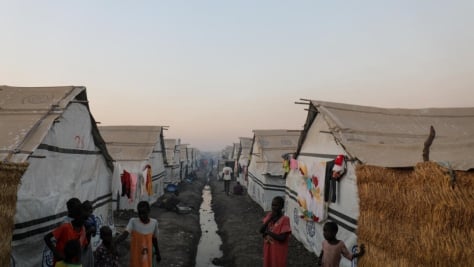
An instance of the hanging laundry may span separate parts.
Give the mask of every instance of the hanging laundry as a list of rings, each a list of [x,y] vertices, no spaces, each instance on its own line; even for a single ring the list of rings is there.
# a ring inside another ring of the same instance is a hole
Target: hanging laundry
[[[153,193],[152,175],[152,170],[150,165],[147,165],[146,168],[146,178],[147,176],[146,182],[146,186],[148,195],[151,196]]]
[[[131,182],[130,173],[124,170],[122,174],[121,175],[122,193],[121,196],[127,196],[129,199],[131,195],[130,194]]]
[[[298,161],[291,156],[290,161],[290,169],[293,170],[297,170],[298,168]]]
[[[331,201],[332,203],[336,203],[336,198],[337,180],[333,179],[333,168],[335,164],[335,160],[330,161],[326,162],[325,185],[324,190],[324,201],[327,202]]]
[[[135,174],[130,174],[130,194],[129,201],[131,204],[134,200],[136,195],[137,184],[138,180],[138,176]]]

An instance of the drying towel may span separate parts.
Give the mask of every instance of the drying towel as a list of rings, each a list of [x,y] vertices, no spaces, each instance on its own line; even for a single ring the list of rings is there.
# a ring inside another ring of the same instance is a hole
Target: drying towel
[[[121,176],[122,189],[122,193],[121,196],[127,196],[129,199],[130,197],[130,190],[131,186],[130,181],[131,183],[130,173],[124,170]]]
[[[138,178],[136,174],[130,174],[130,194],[129,201],[131,204],[134,200],[134,198],[136,193],[137,185]]]

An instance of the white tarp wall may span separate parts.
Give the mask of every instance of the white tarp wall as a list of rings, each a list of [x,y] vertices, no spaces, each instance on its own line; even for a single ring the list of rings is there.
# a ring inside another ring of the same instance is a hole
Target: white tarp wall
[[[108,150],[119,167],[114,172],[113,192],[114,200],[119,193],[119,209],[136,209],[138,202],[144,200],[153,203],[163,194],[164,185],[163,180],[165,176],[164,157],[163,158],[164,145],[162,127],[158,126],[101,126],[99,129],[106,142]],[[137,177],[136,190],[130,194],[130,198],[123,194],[122,185],[120,178],[124,171],[125,171]],[[151,167],[152,192],[150,195],[146,189],[147,166]]]
[[[187,155],[187,144],[181,144],[179,145],[180,165],[180,179],[181,181],[185,179],[187,174],[186,171],[188,167],[187,162],[188,162]]]
[[[254,140],[250,164],[248,168],[248,193],[250,197],[262,207],[265,212],[271,210],[271,201],[276,196],[285,196],[285,186],[286,182],[284,178],[283,161],[282,155],[286,153],[294,153],[297,147],[300,131],[288,130],[254,130]]]
[[[95,145],[95,140],[92,134],[95,122],[91,118],[89,110],[85,104],[77,103],[70,103],[65,105],[58,105],[54,113],[57,117],[54,123],[47,125],[44,120],[39,128],[23,129],[27,131],[31,130],[32,136],[37,136],[38,132],[44,131],[45,137],[37,140],[29,139],[27,135],[23,144],[31,147],[22,149],[29,150],[31,154],[21,154],[25,158],[16,157],[16,162],[28,161],[30,165],[22,177],[18,195],[12,244],[12,265],[17,266],[52,266],[52,253],[46,246],[43,239],[45,235],[62,223],[67,215],[66,202],[73,197],[77,197],[82,201],[89,200],[93,203],[94,211],[99,227],[106,225],[113,227],[113,219],[111,201],[111,182],[112,174],[111,165],[107,165],[103,150]],[[14,107],[17,111],[22,109],[24,105],[28,106],[29,111],[20,116],[26,119],[31,114],[43,113],[45,108],[39,108],[40,112],[34,112],[37,106],[54,104],[51,99],[62,93],[66,97],[76,97],[78,87],[57,87],[55,88],[21,88],[22,102],[16,104],[14,98],[9,99],[11,105],[19,105]],[[92,241],[93,248],[97,247],[99,243],[98,235]],[[85,88],[78,88],[83,95],[82,99],[86,104]],[[4,88],[4,93],[13,88]],[[21,118],[15,123],[22,124]],[[3,125],[3,115],[1,119]]]
[[[250,157],[250,153],[252,146],[253,139],[252,138],[240,137],[240,149],[239,156],[237,161],[240,166],[240,170],[241,170],[238,176],[237,177],[237,181],[239,181],[243,186],[247,187],[248,185],[248,181],[247,176],[248,170],[247,170]]]
[[[344,150],[335,142],[333,136],[328,133],[328,127],[325,121],[317,117],[308,132],[297,159],[298,169],[291,169],[287,176],[286,183],[286,195],[285,214],[289,216],[293,235],[309,250],[319,255],[324,238],[322,228],[327,219],[338,222],[339,228],[337,238],[343,241],[349,249],[356,244],[357,238],[355,234],[358,215],[358,199],[354,168],[352,164],[347,164],[348,169],[346,174],[336,185],[336,203],[324,202],[324,195],[325,183],[326,162],[333,160],[340,154],[345,154]],[[350,262],[343,258],[340,265],[350,267]],[[307,215],[312,214],[319,218],[318,223]]]
[[[166,170],[166,176],[164,182],[165,186],[168,184],[173,184],[177,185],[179,182],[179,160],[176,160],[176,155],[178,155],[175,151],[176,143],[176,139],[165,139],[166,157],[167,158],[166,163],[167,161]]]

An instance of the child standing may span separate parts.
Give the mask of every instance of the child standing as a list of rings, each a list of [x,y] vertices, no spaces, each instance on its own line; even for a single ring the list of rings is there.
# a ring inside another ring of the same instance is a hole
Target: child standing
[[[264,246],[263,250],[264,256],[264,267],[283,267],[287,265],[287,256],[288,252],[289,236],[291,233],[290,221],[288,216],[283,215],[284,199],[279,196],[272,199],[272,211],[268,213],[263,220],[263,224],[259,231],[262,233],[264,240]]]
[[[100,238],[102,239],[102,243],[97,248],[94,253],[94,266],[107,267],[119,267],[119,258],[118,253],[112,239],[112,230],[107,226],[102,226],[100,229]]]
[[[322,250],[320,255],[318,264],[323,267],[339,267],[341,259],[341,255],[350,260],[352,260],[357,257],[361,257],[365,252],[365,245],[361,244],[359,253],[352,254],[347,248],[344,242],[335,238],[338,231],[338,225],[334,222],[326,222],[323,227],[323,234],[325,239],[322,243]]]
[[[64,260],[56,262],[55,267],[82,267],[81,260],[81,246],[79,241],[75,239],[74,239],[67,241],[64,248]]]
[[[152,262],[153,246],[155,249],[156,257],[156,261],[160,263],[161,258],[157,240],[158,232],[158,224],[157,220],[149,217],[150,209],[149,203],[145,201],[140,201],[137,206],[138,218],[131,218],[124,232],[117,238],[116,242],[118,243],[124,240],[131,234],[130,251],[130,267],[152,267]]]

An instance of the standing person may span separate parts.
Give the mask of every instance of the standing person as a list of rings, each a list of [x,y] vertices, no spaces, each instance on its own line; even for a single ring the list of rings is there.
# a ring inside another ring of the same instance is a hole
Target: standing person
[[[70,222],[65,222],[63,223],[52,231],[44,236],[44,240],[46,244],[50,249],[53,253],[53,266],[59,261],[65,259],[64,250],[66,243],[70,240],[78,240],[82,249],[86,248],[88,244],[87,242],[86,231],[84,225],[84,218],[81,205],[72,207],[70,216],[74,219]],[[53,242],[53,236],[56,241],[55,245]]]
[[[347,248],[344,242],[335,238],[338,231],[338,225],[334,222],[326,222],[323,227],[323,234],[325,239],[322,243],[322,250],[320,255],[318,264],[323,267],[339,267],[341,259],[341,255],[349,260],[353,260],[355,258],[363,256],[365,252],[365,248],[364,244],[361,244],[359,253],[352,254]]]
[[[230,185],[232,177],[232,168],[225,166],[222,171],[222,178],[224,181],[224,190],[227,196],[228,195],[229,197]]]
[[[81,246],[79,241],[75,239],[74,239],[67,241],[64,248],[64,259],[60,261],[56,262],[55,267],[82,267],[81,260]]]
[[[272,211],[267,214],[263,220],[263,224],[259,231],[262,233],[264,240],[264,245],[263,249],[264,257],[264,267],[283,267],[287,266],[287,259],[289,239],[291,232],[290,222],[289,217],[283,214],[284,200],[280,195],[272,199]]]
[[[156,261],[159,262],[161,261],[160,251],[159,251],[157,238],[159,233],[157,220],[149,217],[150,211],[150,206],[148,202],[144,201],[140,201],[137,206],[138,218],[131,218],[124,232],[116,240],[117,243],[121,242],[127,238],[130,233],[131,235],[130,250],[130,267],[152,267],[152,262],[153,246],[156,254]]]
[[[109,226],[102,226],[100,229],[100,238],[102,239],[102,243],[97,248],[94,253],[94,266],[101,267],[119,267],[119,259],[118,252],[115,245],[113,241],[112,232]]]
[[[81,202],[78,198],[74,197],[72,198],[70,198],[66,203],[67,211],[67,215],[64,220],[64,222],[70,222],[73,220],[73,216],[72,214],[74,209],[78,208],[81,206]]]

